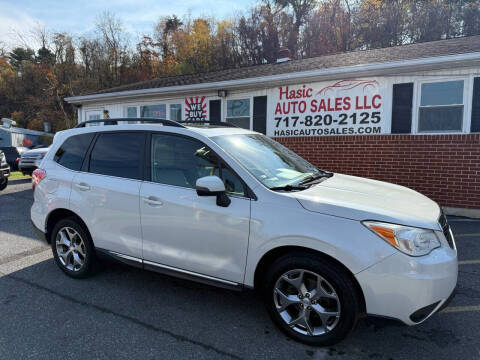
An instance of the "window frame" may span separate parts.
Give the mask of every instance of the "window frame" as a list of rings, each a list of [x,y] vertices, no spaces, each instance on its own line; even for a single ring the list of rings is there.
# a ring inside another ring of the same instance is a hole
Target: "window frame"
[[[464,134],[469,132],[469,128],[471,113],[471,100],[467,94],[471,94],[471,89],[473,85],[472,76],[467,75],[461,76],[449,76],[428,77],[414,81],[414,88],[412,108],[412,129],[411,134],[424,135]],[[455,106],[459,106],[463,105],[462,124],[462,128],[459,130],[444,130],[424,131],[420,131],[420,112],[421,108],[429,108]],[[448,82],[452,82],[455,81],[463,81],[463,94],[462,98],[463,104],[435,105],[421,106],[421,99],[422,85],[426,83]]]
[[[152,181],[151,168],[151,157],[152,135],[156,134],[161,135],[165,135],[178,137],[198,142],[210,149],[216,158],[220,176],[221,176],[222,166],[226,167],[228,169],[239,179],[243,186],[244,190],[244,196],[227,193],[229,197],[239,198],[243,199],[256,200],[256,196],[247,184],[229,164],[215,151],[201,140],[194,137],[182,134],[162,131],[148,131],[146,137],[146,143],[144,157],[144,177],[143,181],[162,186],[168,186],[195,191],[196,193],[196,188],[191,188],[175,185],[161,183]]]
[[[252,130],[253,128],[253,99],[254,95],[252,94],[248,94],[242,93],[244,94],[238,94],[234,96],[230,96],[224,99],[223,101],[224,105],[222,110],[224,115],[222,120],[227,123],[229,118],[228,115],[228,103],[229,101],[240,100],[244,100],[248,99],[249,101],[249,116],[236,116],[231,118],[249,118],[249,126],[248,130]]]
[[[94,138],[93,138],[87,151],[81,168],[79,171],[90,174],[99,176],[103,176],[117,179],[121,179],[133,181],[145,181],[145,169],[146,165],[145,158],[145,151],[140,152],[140,161],[139,179],[120,177],[112,175],[100,174],[91,172],[90,169],[91,154],[97,142],[99,137],[103,134],[129,133],[142,133],[144,136],[144,149],[146,148],[146,144],[148,135],[148,131],[144,130],[115,130],[111,131],[104,131],[96,132]]]

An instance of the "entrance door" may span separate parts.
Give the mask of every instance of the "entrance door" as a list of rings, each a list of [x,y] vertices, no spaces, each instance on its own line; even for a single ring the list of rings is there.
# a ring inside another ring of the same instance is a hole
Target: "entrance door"
[[[150,162],[151,182],[143,182],[140,192],[140,204],[143,239],[143,257],[147,265],[193,272],[198,276],[202,275],[239,283],[243,281],[247,253],[250,215],[250,199],[246,198],[243,184],[235,174],[224,166],[220,165],[216,157],[206,145],[193,138],[168,134],[152,134],[151,143],[151,157]],[[196,179],[210,175],[221,176],[231,200],[229,207],[217,206],[215,196],[198,196],[195,189]]]

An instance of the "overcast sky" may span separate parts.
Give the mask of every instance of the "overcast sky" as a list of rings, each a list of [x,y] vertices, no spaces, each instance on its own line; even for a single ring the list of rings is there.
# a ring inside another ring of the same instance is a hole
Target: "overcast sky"
[[[121,18],[126,29],[132,36],[134,41],[141,35],[145,33],[151,33],[155,22],[162,16],[175,14],[181,17],[189,13],[194,17],[202,15],[219,17],[232,17],[239,12],[244,12],[256,1],[252,0],[156,0],[6,0],[0,0],[0,43],[3,42],[9,49],[18,43],[18,33],[26,34],[29,42],[28,33],[33,29],[40,27],[45,27],[49,30],[69,33],[76,36],[92,34],[96,18],[106,10]],[[36,47],[36,43],[31,45]]]

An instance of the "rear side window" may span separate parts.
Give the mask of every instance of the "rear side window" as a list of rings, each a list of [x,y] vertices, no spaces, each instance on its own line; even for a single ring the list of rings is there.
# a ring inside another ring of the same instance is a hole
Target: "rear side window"
[[[77,171],[81,169],[82,163],[89,146],[94,136],[93,132],[86,134],[82,134],[73,136],[67,139],[61,146],[57,151],[54,157],[54,161],[63,166],[72,170]]]
[[[92,173],[134,179],[142,179],[142,162],[144,150],[145,136],[143,132],[122,132],[120,133],[104,133],[100,134],[94,146],[90,156],[90,160],[89,171]]]

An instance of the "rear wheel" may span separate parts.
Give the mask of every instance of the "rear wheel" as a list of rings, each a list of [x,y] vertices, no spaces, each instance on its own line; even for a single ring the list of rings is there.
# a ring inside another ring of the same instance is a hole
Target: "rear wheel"
[[[332,345],[344,339],[354,328],[359,317],[360,305],[356,289],[350,274],[335,262],[314,255],[303,253],[297,253],[281,257],[271,265],[265,277],[264,302],[271,317],[281,330],[291,337],[301,342],[311,345]]]
[[[0,181],[0,191],[4,190],[7,187],[8,183],[8,178],[6,177],[1,180]]]
[[[62,271],[69,276],[76,278],[85,278],[91,276],[96,269],[97,263],[94,246],[90,236],[84,225],[74,217],[70,217],[61,220],[54,226],[50,240],[55,261]]]

